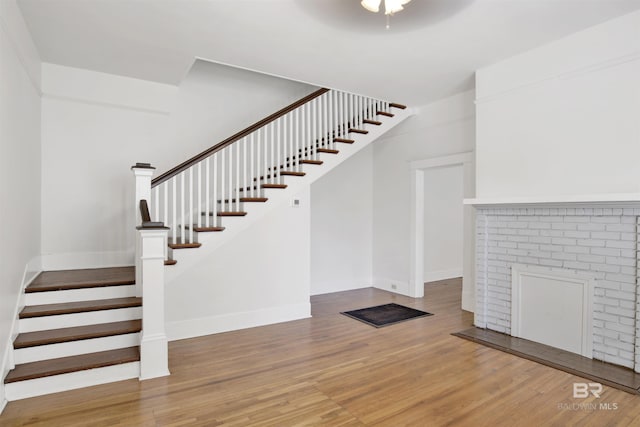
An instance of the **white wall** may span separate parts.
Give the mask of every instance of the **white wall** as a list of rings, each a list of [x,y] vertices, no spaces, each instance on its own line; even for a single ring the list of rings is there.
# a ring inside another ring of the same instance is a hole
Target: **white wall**
[[[426,282],[462,276],[463,262],[463,165],[434,168],[424,170],[424,262],[424,281]]]
[[[43,186],[42,209],[42,247],[44,268],[52,269],[131,264],[133,251],[133,179],[129,167],[137,162],[149,162],[157,168],[156,176],[251,124],[313,91],[314,87],[215,64],[197,61],[181,85],[177,87],[123,77],[47,64],[43,64],[42,143]]]
[[[40,143],[40,59],[14,1],[1,1],[0,6],[0,181],[0,222],[3,226],[2,243],[0,250],[0,357],[2,361],[0,379],[4,377],[8,353],[11,349],[12,324],[16,316],[16,309],[23,279],[28,281],[39,268],[38,259],[40,252],[40,164],[41,160]],[[5,405],[4,386],[0,381],[0,413]]]
[[[291,207],[286,203],[276,208],[227,243],[216,250],[215,255],[189,269],[166,285],[166,307],[167,333],[170,340],[185,338],[298,319],[310,316],[309,294],[310,290],[310,191],[307,187],[295,197],[301,201],[299,207]]]
[[[311,189],[311,294],[314,295],[372,286],[373,179],[373,145],[370,145],[313,183]]]
[[[640,193],[640,119],[640,12],[634,12],[477,71],[477,197],[546,196],[618,193]]]
[[[374,143],[373,164],[373,274],[375,286],[385,289],[392,289],[391,285],[396,285],[396,290],[408,293],[410,264],[410,211],[411,201],[410,168],[409,162],[413,161],[465,152],[473,150],[475,129],[473,92],[466,92],[420,108],[418,114],[392,130],[380,140]]]

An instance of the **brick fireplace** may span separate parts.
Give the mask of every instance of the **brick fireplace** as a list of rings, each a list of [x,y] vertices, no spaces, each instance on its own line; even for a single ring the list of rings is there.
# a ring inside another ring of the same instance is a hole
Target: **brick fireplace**
[[[565,277],[572,274],[591,280],[589,319],[589,357],[631,368],[640,373],[640,304],[639,291],[640,203],[609,203],[574,204],[484,205],[476,205],[476,295],[475,326],[512,334],[512,270],[532,268],[541,275]],[[557,296],[555,291],[545,291],[550,302]]]

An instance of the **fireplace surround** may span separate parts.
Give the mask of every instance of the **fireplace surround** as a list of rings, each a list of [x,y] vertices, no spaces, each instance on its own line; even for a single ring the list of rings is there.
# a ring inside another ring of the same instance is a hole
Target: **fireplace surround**
[[[465,202],[476,206],[476,281],[475,326],[514,335],[512,317],[512,297],[513,273],[523,269],[537,272],[532,276],[549,277],[547,281],[532,280],[530,285],[535,294],[530,293],[520,298],[519,303],[527,305],[535,301],[542,302],[543,306],[553,306],[564,293],[570,302],[582,294],[573,294],[553,288],[553,283],[562,283],[558,277],[574,276],[590,281],[587,306],[566,309],[581,312],[588,309],[590,319],[581,326],[593,342],[581,346],[581,351],[571,350],[580,354],[640,371],[640,300],[639,295],[640,201],[596,201],[537,203],[480,203],[476,200]],[[546,325],[533,323],[530,329],[538,332],[553,326],[552,322]]]

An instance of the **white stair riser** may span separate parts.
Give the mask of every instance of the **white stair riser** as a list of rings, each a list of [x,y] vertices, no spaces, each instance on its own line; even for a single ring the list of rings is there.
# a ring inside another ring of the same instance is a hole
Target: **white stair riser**
[[[82,340],[17,349],[14,350],[14,358],[15,364],[20,364],[50,359],[97,352],[137,346],[140,344],[140,333],[132,333],[128,334]]]
[[[123,285],[121,286],[114,286],[94,288],[67,290],[30,293],[25,293],[25,305],[30,306],[37,305],[63,303],[70,302],[120,298],[131,297],[135,297],[135,285]]]
[[[78,326],[107,323],[127,320],[140,319],[142,316],[142,307],[127,308],[107,310],[103,310],[90,312],[29,318],[19,320],[19,332],[29,332]]]
[[[140,362],[129,363],[81,371],[59,375],[5,384],[5,388],[6,400],[11,401],[81,388],[135,378],[138,378],[140,370]]]

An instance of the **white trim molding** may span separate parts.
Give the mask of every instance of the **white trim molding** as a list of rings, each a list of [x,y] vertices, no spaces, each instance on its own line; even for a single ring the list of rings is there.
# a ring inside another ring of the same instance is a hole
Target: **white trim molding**
[[[419,298],[424,296],[424,208],[425,204],[424,191],[424,171],[428,169],[461,165],[463,169],[463,180],[464,184],[463,195],[465,199],[473,197],[474,190],[473,181],[474,175],[473,166],[474,156],[473,152],[464,152],[451,155],[424,159],[410,162],[411,176],[411,194],[410,269],[409,296]],[[463,257],[463,285],[462,308],[469,311],[473,311],[475,306],[474,291],[474,221],[474,213],[471,207],[465,205],[463,215],[465,245]]]
[[[184,339],[256,327],[302,319],[311,317],[311,308],[310,303],[304,303],[300,304],[292,304],[274,307],[264,308],[252,311],[236,312],[191,319],[172,321],[168,321],[166,325],[167,334],[169,341]]]

